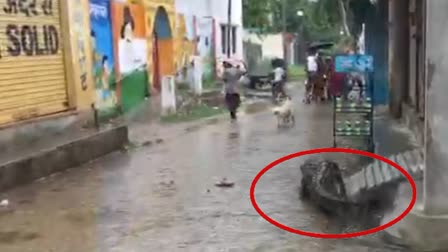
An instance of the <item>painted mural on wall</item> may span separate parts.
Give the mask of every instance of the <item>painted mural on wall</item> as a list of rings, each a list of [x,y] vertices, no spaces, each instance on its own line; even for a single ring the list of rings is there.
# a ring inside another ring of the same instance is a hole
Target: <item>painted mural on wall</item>
[[[117,76],[119,78],[121,107],[125,113],[140,104],[148,94],[147,47],[145,17],[145,10],[143,5],[135,4],[130,4],[125,1],[120,1],[114,0],[111,5],[114,44],[115,66],[118,71]]]
[[[86,90],[88,88],[87,75],[88,68],[86,58],[87,57],[85,45],[86,41],[85,40],[84,33],[85,27],[89,27],[84,20],[84,10],[82,0],[74,0],[72,5],[73,11],[73,24],[75,35],[77,39],[78,49],[78,60],[80,71],[80,77],[82,90]],[[52,0],[48,1],[49,4]]]
[[[193,41],[195,38],[195,17],[190,15],[186,15],[184,16],[185,28],[186,37],[189,41]]]
[[[214,23],[212,18],[207,18],[203,17],[197,19],[197,50],[202,62],[203,80],[205,82],[211,81],[214,77],[214,60],[215,62],[213,50],[214,46],[213,29],[213,25]]]
[[[188,82],[188,71],[191,66],[190,63],[194,54],[195,50],[194,31],[194,27],[193,16],[190,17],[179,14],[176,24],[177,24],[176,43],[175,49],[176,49],[175,65],[177,74],[177,81],[183,83]]]
[[[114,67],[113,41],[109,0],[90,0],[90,9],[91,37],[93,72],[96,95],[96,107],[101,110],[115,109],[117,105],[116,88],[116,79]]]
[[[175,74],[175,34],[176,32],[175,27],[172,26],[172,22],[166,9],[162,7],[158,7],[156,13],[154,21],[154,29],[153,44],[152,48],[153,56],[153,73],[154,71],[153,79],[154,87],[157,92],[161,92],[161,84],[164,77],[170,76]]]
[[[175,33],[175,25],[176,17],[175,13],[174,0],[142,0],[144,4],[146,11],[147,38],[148,52],[148,66],[151,83],[151,90],[155,93],[160,92],[160,85],[155,80],[159,79],[159,76],[154,72],[157,68],[162,76],[164,72],[171,72],[168,74],[173,74],[175,61],[174,49],[175,43],[174,41],[159,41],[159,51],[159,55],[154,55],[155,40],[153,32],[156,28],[157,19],[156,17],[159,13],[160,8],[166,11],[169,26],[169,30]],[[164,58],[164,62],[159,62],[163,64],[157,65],[155,60],[157,57]],[[162,46],[165,49],[171,48],[171,51],[161,49]],[[165,55],[161,54],[160,51],[165,52]]]

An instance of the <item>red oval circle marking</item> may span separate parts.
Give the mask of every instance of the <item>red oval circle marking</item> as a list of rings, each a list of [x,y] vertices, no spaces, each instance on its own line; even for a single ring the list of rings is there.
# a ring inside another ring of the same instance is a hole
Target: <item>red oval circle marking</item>
[[[252,182],[250,189],[250,198],[253,206],[260,216],[273,225],[286,231],[300,235],[317,238],[332,239],[341,239],[352,238],[372,234],[386,229],[396,224],[403,219],[406,215],[410,213],[416,202],[417,194],[416,183],[408,172],[397,164],[379,155],[364,151],[352,149],[340,148],[320,148],[293,153],[278,159],[272,162],[264,168],[257,174]],[[360,155],[370,157],[379,160],[388,164],[400,171],[406,177],[412,188],[412,198],[410,203],[403,213],[394,219],[387,223],[378,227],[363,231],[339,234],[330,234],[311,232],[304,231],[292,228],[276,221],[263,212],[258,205],[255,199],[255,189],[256,185],[260,179],[266,172],[282,162],[298,157],[313,154],[318,154],[321,153],[344,153]]]

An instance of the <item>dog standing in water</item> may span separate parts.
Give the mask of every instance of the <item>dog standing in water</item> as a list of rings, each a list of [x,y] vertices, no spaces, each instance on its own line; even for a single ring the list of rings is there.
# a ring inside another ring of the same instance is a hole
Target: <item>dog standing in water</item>
[[[273,114],[276,116],[277,120],[277,126],[280,127],[284,125],[290,124],[288,125],[293,126],[295,125],[295,121],[294,110],[292,101],[291,97],[287,96],[283,103],[273,109]]]

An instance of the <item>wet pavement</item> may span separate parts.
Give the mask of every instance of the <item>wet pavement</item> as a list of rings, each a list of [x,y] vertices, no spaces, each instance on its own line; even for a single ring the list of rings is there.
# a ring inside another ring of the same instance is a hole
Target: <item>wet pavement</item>
[[[250,203],[249,190],[252,180],[259,171],[273,160],[293,152],[332,145],[331,112],[330,108],[317,105],[305,106],[297,96],[296,127],[289,129],[277,129],[275,118],[268,112],[244,116],[235,124],[225,121],[203,127],[163,142],[121,153],[115,153],[86,165],[3,194],[1,199],[8,198],[14,211],[0,213],[0,251],[11,252],[62,252],[121,251],[125,252],[168,251],[278,251],[328,252],[333,251],[350,252],[399,251],[394,247],[387,245],[376,235],[347,240],[323,240],[298,236],[274,227],[258,215]],[[299,165],[304,159],[294,159],[279,165],[266,173],[257,184],[255,195],[260,208],[275,220],[295,228],[316,232],[326,232],[339,231],[320,213],[300,200],[298,192],[300,177]],[[219,188],[214,184],[224,177],[236,184],[230,188]]]

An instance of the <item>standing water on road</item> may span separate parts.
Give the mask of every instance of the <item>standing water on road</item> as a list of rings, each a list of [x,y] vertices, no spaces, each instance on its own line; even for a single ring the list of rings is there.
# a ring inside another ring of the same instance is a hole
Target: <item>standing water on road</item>
[[[20,252],[27,251],[248,251],[383,251],[399,251],[394,247],[386,245],[375,235],[347,240],[323,240],[303,237],[278,229],[261,218],[250,203],[249,190],[252,180],[259,171],[272,161],[292,152],[331,145],[331,124],[329,110],[326,105],[308,106],[300,103],[300,98],[295,95],[297,125],[293,128],[278,130],[274,116],[267,111],[242,117],[235,123],[224,121],[190,131],[170,140],[151,146],[146,146],[124,153],[116,153],[83,166],[29,185],[3,193],[13,205],[13,212],[0,213],[1,224],[0,235],[0,251]],[[256,196],[262,210],[278,221],[297,228],[317,232],[343,231],[322,213],[299,199],[300,172],[299,167],[301,160],[293,159],[269,171],[257,185]],[[235,184],[228,187],[216,187],[215,184],[224,178]]]

